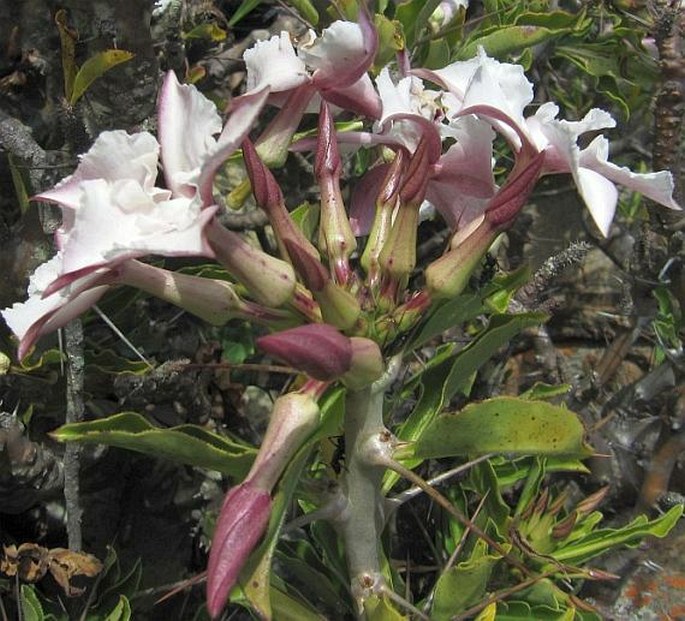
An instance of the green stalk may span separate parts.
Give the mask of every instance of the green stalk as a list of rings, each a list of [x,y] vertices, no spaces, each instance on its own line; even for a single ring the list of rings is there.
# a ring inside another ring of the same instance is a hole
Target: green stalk
[[[385,467],[377,464],[369,455],[369,441],[387,432],[383,422],[383,404],[384,392],[394,375],[396,365],[391,364],[389,369],[377,382],[359,390],[348,390],[345,405],[345,444],[346,450],[345,469],[342,481],[342,489],[348,500],[347,509],[339,524],[345,542],[352,594],[357,604],[360,619],[364,617],[364,603],[369,596],[383,592],[385,587],[382,571],[381,535],[385,524],[381,486]]]

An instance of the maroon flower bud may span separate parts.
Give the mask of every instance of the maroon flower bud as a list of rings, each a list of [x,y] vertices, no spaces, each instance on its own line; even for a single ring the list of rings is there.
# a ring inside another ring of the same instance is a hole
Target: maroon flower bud
[[[428,138],[422,137],[409,163],[400,192],[402,203],[419,206],[424,200],[427,185],[430,178],[429,171],[430,162],[429,157]]]
[[[497,193],[490,202],[485,211],[486,220],[494,226],[501,229],[507,228],[521,210],[527,201],[540,175],[545,158],[544,151],[535,155],[523,170],[517,173],[513,172],[512,177]]]
[[[279,186],[275,178],[269,169],[265,166],[257,153],[253,144],[249,139],[245,139],[242,144],[243,156],[246,168],[252,185],[252,189],[257,205],[266,211],[271,219],[274,210],[279,209],[284,202],[283,196]]]
[[[236,584],[240,571],[266,529],[271,511],[271,501],[270,492],[259,488],[248,482],[231,489],[225,498],[215,530],[207,571],[207,607],[212,619],[221,613],[232,587]]]
[[[314,169],[317,178],[327,175],[339,176],[341,171],[341,162],[338,149],[336,134],[331,113],[329,107],[324,100],[321,102],[318,125],[318,135]]]
[[[352,347],[350,339],[328,324],[308,324],[256,339],[258,346],[268,354],[283,361],[296,369],[305,373],[316,380],[327,381],[336,379],[348,371],[352,362]]]
[[[345,385],[354,390],[358,390],[369,385],[381,377],[385,368],[383,357],[379,347],[375,342],[369,339],[361,337],[351,337],[352,357],[350,370],[343,376],[342,380]]]

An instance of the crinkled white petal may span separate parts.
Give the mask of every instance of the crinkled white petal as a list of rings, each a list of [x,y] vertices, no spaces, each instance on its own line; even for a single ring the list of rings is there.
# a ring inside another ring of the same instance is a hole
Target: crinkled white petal
[[[613,182],[640,193],[654,201],[671,209],[682,209],[673,198],[674,182],[671,173],[667,171],[663,171],[647,173],[634,173],[626,167],[620,167],[608,161],[609,144],[605,137],[599,136],[585,149],[581,151],[579,157],[580,165],[597,172]]]
[[[104,265],[110,265],[126,258],[148,254],[159,254],[167,256],[186,255],[207,255],[207,248],[202,233],[202,229],[215,210],[201,210],[199,202],[184,197],[156,203],[137,183],[130,180],[123,180],[113,183],[101,179],[83,182],[81,205],[77,211],[74,225],[63,247],[64,274]]]
[[[433,72],[442,79],[446,86],[461,104],[461,109],[484,105],[499,109],[519,127],[524,127],[523,109],[533,100],[533,86],[527,79],[521,66],[501,62],[487,56],[483,48],[479,48],[477,56],[467,61],[459,61]],[[513,130],[505,124],[497,121],[495,125],[514,145],[518,145],[520,141]],[[450,112],[453,114],[457,112],[453,99]]]
[[[363,34],[361,28],[357,23],[346,21],[335,21],[328,28],[324,29],[321,36],[308,45],[299,45],[298,54],[311,69],[320,71],[323,76],[329,77],[349,66],[357,64],[363,60],[366,55]]]
[[[100,178],[112,181],[121,178],[129,178],[134,180],[147,190],[153,193],[157,172],[159,144],[152,134],[145,132],[130,134],[122,130],[101,132],[87,153],[80,157],[80,162],[75,172],[51,189],[38,194],[36,198],[60,203],[64,207],[74,209],[78,208],[80,197],[79,182],[86,180]]]
[[[310,80],[304,61],[297,56],[293,47],[288,32],[283,32],[265,41],[259,41],[251,48],[245,51],[243,57],[247,70],[247,91],[251,92],[268,86],[273,93],[292,89]]]
[[[16,303],[10,308],[3,309],[0,313],[11,330],[21,340],[19,358],[23,356],[40,335],[61,327],[91,306],[106,290],[107,286],[88,288],[100,279],[102,272],[94,273],[75,280],[67,286],[45,298],[41,297],[46,287],[63,273],[63,255],[59,253],[50,260],[40,265],[30,277],[28,290],[29,298],[24,302]]]
[[[180,84],[171,70],[165,78],[160,97],[159,116],[159,130],[164,172],[168,186],[175,195],[192,197],[197,190],[192,186],[197,179],[200,169],[207,155],[216,145],[215,135],[222,131],[222,122],[214,104],[197,90],[194,85]]]

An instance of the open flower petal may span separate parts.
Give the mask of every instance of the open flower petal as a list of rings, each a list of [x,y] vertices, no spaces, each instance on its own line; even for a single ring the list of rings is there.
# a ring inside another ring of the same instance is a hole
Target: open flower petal
[[[57,202],[64,207],[77,210],[80,200],[79,185],[82,181],[96,179],[114,180],[125,178],[134,180],[149,192],[153,192],[156,178],[159,152],[159,145],[152,134],[145,132],[130,134],[122,130],[115,130],[101,133],[86,154],[80,156],[80,162],[75,172],[52,188],[36,195],[35,199]]]
[[[164,167],[164,173],[167,185],[176,196],[193,197],[196,191],[193,186],[207,153],[214,148],[216,141],[213,136],[222,130],[222,122],[214,104],[197,90],[194,85],[180,84],[173,71],[169,71],[164,80],[159,97],[159,134]],[[125,174],[118,177],[125,178]]]
[[[82,198],[73,227],[63,247],[63,269],[65,274],[115,263],[130,257],[148,254],[159,254],[167,256],[214,256],[203,235],[203,228],[216,211],[216,207],[201,210],[198,203],[185,198],[180,198],[157,202],[140,186],[132,180],[121,180],[113,183],[100,179],[82,182]]]
[[[252,92],[268,87],[271,92],[279,92],[293,89],[310,80],[304,61],[297,56],[288,33],[284,31],[265,41],[258,41],[253,47],[246,50],[243,56],[247,70],[247,91]]]
[[[37,268],[30,278],[28,289],[29,298],[24,302],[15,304],[10,308],[4,309],[1,313],[8,326],[19,339],[18,358],[22,359],[41,336],[62,327],[96,303],[108,288],[108,270],[101,270],[74,281],[68,286],[49,296],[43,297],[48,285],[62,273],[63,254],[59,253],[51,259]]]

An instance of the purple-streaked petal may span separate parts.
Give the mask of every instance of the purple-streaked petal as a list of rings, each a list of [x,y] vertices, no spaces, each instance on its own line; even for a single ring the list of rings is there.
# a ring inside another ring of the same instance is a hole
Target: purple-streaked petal
[[[350,223],[353,231],[356,236],[365,236],[369,234],[374,220],[376,209],[376,201],[386,175],[391,165],[383,163],[369,170],[355,183],[352,193],[350,211]]]
[[[350,86],[362,78],[373,63],[379,44],[377,32],[366,11],[362,8],[359,14],[359,23],[340,21],[333,22],[311,45],[304,45],[299,48],[299,54],[310,68],[314,69],[313,80],[319,89],[342,88]]]
[[[212,618],[218,617],[226,603],[231,590],[236,583],[241,570],[253,550],[266,530],[271,512],[271,500],[269,492],[255,487],[246,482],[231,489],[226,496],[216,526],[209,558],[207,574],[207,608]]]
[[[380,118],[382,109],[382,104],[380,99],[368,74],[364,74],[359,80],[347,87],[325,89],[321,91],[321,96],[331,103],[343,109],[357,113],[371,119],[376,119]]]
[[[451,135],[457,140],[445,153],[435,166],[427,191],[427,198],[440,212],[452,229],[462,228],[476,217],[481,214],[496,191],[496,187],[492,170],[492,144],[495,134],[488,123],[473,116],[466,116],[452,126]]]
[[[214,149],[216,142],[213,136],[221,131],[222,127],[221,119],[214,104],[197,90],[194,85],[180,84],[172,70],[166,74],[160,93],[159,102],[159,135],[166,183],[175,196],[193,197],[196,191],[193,182],[196,178],[207,153]]]

